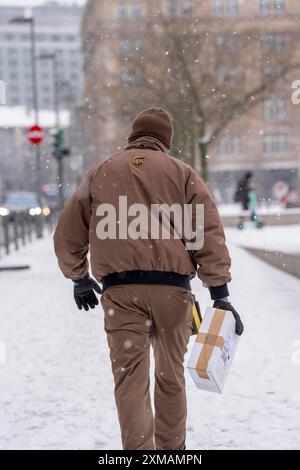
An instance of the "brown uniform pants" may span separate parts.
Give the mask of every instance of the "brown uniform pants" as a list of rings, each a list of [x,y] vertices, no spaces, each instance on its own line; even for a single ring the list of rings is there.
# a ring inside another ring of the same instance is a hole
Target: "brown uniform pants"
[[[192,310],[193,298],[191,292],[184,288],[164,285],[144,285],[132,284],[109,287],[100,298],[105,314],[105,324],[115,384],[115,396],[121,430],[123,449],[149,449],[179,450],[184,448],[186,433],[186,398],[183,361],[192,328]],[[153,347],[155,360],[155,388],[154,397],[155,417],[153,417],[149,388],[149,361],[150,343]]]

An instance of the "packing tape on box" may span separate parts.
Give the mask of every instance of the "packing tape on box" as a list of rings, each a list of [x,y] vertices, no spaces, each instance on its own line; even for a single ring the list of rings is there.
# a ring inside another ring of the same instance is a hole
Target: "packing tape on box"
[[[223,349],[225,340],[222,336],[218,336],[225,317],[226,311],[217,308],[212,320],[208,332],[205,333],[203,332],[198,333],[195,341],[203,344],[201,352],[198,359],[196,367],[197,373],[200,377],[206,379],[210,379],[207,372],[208,364],[213,352],[214,347],[216,346]]]

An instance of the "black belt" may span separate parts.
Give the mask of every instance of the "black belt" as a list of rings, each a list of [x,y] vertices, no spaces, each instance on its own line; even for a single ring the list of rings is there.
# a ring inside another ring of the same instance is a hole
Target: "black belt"
[[[102,292],[104,292],[107,288],[115,285],[136,284],[152,284],[171,285],[191,290],[190,282],[191,276],[173,272],[158,271],[154,271],[134,270],[130,271],[117,272],[109,274],[103,277],[101,281],[103,285]]]

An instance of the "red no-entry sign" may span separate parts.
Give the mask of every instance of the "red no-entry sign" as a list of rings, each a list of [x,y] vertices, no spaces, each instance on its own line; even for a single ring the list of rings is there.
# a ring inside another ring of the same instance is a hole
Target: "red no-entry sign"
[[[33,145],[38,145],[42,143],[44,139],[44,130],[40,127],[41,126],[35,125],[28,129],[28,138],[29,142]]]

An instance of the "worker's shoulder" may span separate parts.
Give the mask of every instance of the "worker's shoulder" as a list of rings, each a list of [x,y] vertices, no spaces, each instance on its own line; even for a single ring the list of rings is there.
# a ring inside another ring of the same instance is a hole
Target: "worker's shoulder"
[[[105,168],[105,166],[109,165],[110,162],[127,151],[124,150],[122,151],[117,153],[109,157],[104,160],[98,162],[91,168],[87,174],[87,177],[94,179],[94,178],[99,172],[101,170]]]
[[[185,173],[186,177],[188,178],[192,176],[200,176],[199,174],[192,166],[176,157],[173,156],[169,154],[165,154],[171,164],[178,167],[181,171]]]
[[[189,165],[183,161],[178,158],[173,156],[174,155],[168,154],[163,153],[163,155],[165,155],[166,159],[167,157],[170,163],[175,165],[178,166],[178,167],[188,171],[190,169],[191,169],[190,165]]]
[[[186,181],[193,175],[197,176],[198,175],[197,171],[185,162],[174,156],[168,153],[161,151],[152,151],[151,156],[156,163],[157,168],[164,168],[165,172],[172,174],[170,175],[175,175],[183,177]]]

